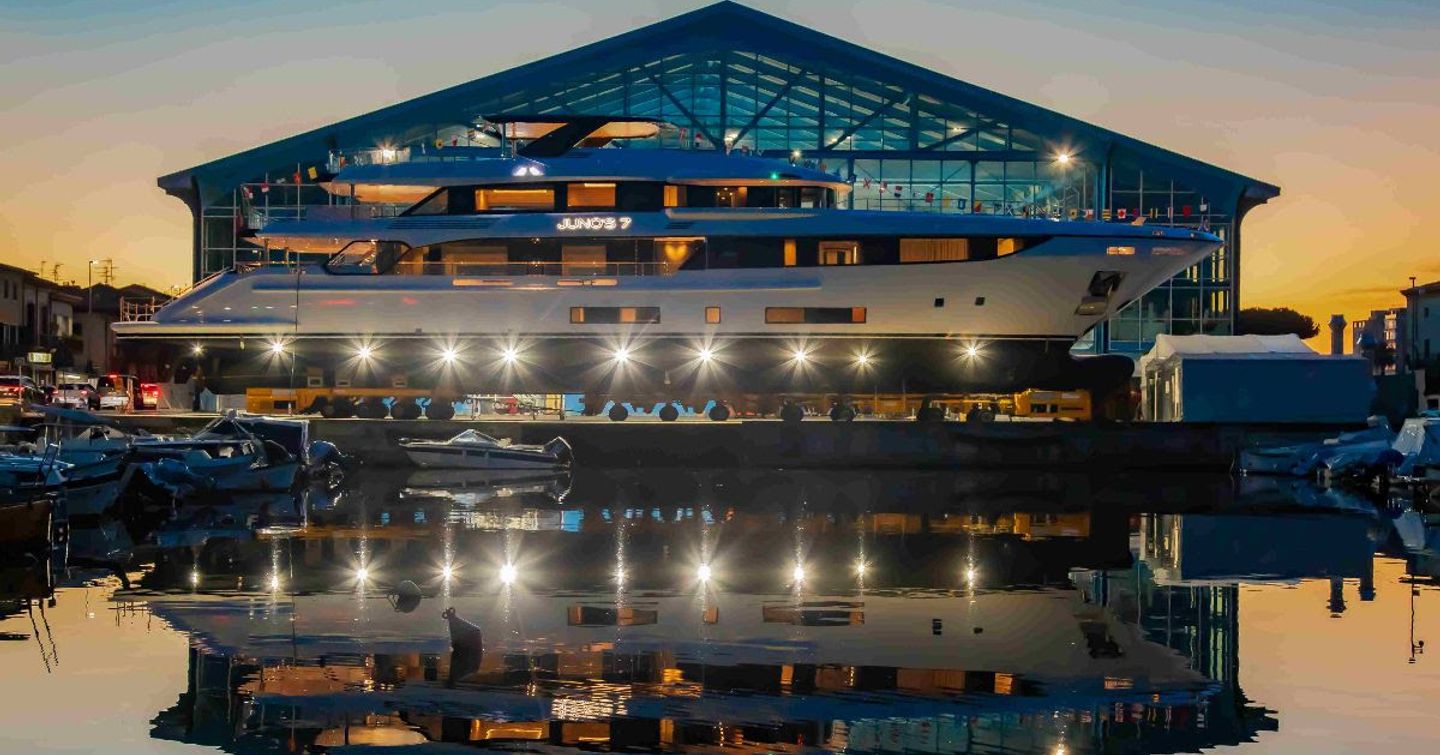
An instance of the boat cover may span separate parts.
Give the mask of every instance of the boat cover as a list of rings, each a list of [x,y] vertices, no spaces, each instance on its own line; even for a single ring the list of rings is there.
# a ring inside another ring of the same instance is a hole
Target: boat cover
[[[1440,417],[1407,418],[1391,447],[1405,456],[1405,461],[1397,468],[1396,473],[1401,476],[1413,476],[1416,467],[1440,467]]]

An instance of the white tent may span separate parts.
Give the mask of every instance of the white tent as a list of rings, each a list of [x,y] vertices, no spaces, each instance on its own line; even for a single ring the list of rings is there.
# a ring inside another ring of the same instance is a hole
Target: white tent
[[[1152,349],[1141,358],[1138,364],[1139,371],[1143,376],[1148,365],[1178,356],[1186,357],[1290,354],[1320,356],[1294,334],[1225,336],[1207,335],[1173,335],[1163,334],[1158,336]]]
[[[1187,421],[1259,423],[1359,423],[1368,415],[1374,388],[1367,361],[1359,357],[1319,355],[1294,334],[1269,336],[1159,335],[1153,348],[1138,361],[1137,368],[1141,378],[1144,418],[1155,421]]]

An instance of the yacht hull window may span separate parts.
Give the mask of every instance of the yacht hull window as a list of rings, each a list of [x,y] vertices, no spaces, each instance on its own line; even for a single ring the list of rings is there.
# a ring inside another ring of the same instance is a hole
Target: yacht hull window
[[[963,238],[905,238],[900,240],[900,263],[919,263],[964,261],[969,259],[968,240]]]
[[[819,245],[819,260],[821,265],[855,265],[860,263],[860,243],[853,241],[821,241]]]
[[[575,324],[657,324],[661,322],[659,307],[570,307],[570,323]]]
[[[765,323],[770,324],[863,324],[867,322],[867,307],[766,307],[765,312]]]

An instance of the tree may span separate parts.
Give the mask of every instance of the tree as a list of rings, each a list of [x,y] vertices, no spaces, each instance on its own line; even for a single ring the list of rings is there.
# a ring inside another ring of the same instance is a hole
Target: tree
[[[1242,335],[1271,335],[1294,334],[1303,339],[1312,338],[1320,333],[1320,326],[1311,318],[1287,307],[1277,308],[1245,308],[1238,313],[1236,319],[1236,333]]]

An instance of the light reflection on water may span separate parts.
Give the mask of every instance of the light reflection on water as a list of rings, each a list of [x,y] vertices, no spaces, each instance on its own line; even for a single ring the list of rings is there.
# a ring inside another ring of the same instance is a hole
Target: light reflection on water
[[[298,501],[232,501],[194,522],[227,522],[211,532],[193,524],[173,549],[136,548],[126,587],[99,568],[6,567],[0,611],[0,661],[8,706],[0,706],[0,730],[8,741],[134,751],[191,746],[240,752],[387,745],[613,749],[898,752],[1176,752],[1238,745],[1253,751],[1371,751],[1377,742],[1408,752],[1435,736],[1436,713],[1421,702],[1440,688],[1421,642],[1440,611],[1433,578],[1440,526],[1418,512],[1275,482],[1221,478],[1102,479],[1053,475],[671,471],[580,474],[575,480],[367,472],[334,494],[314,490]],[[73,533],[71,562],[147,533],[108,522]],[[441,612],[450,607],[484,631],[483,653],[455,653]],[[424,595],[413,607],[391,593],[407,579]],[[255,526],[237,538],[233,521]]]

